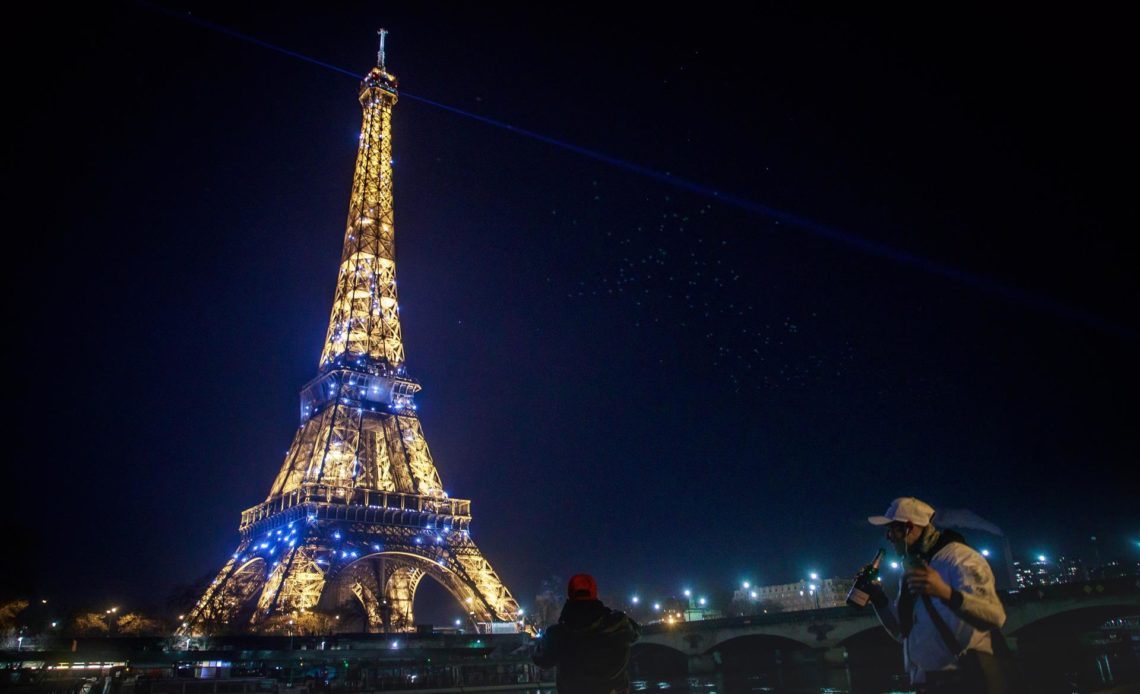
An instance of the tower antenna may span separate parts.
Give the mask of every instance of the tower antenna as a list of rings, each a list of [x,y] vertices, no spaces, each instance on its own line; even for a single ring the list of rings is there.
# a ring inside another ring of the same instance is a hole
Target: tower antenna
[[[379,67],[383,70],[386,70],[385,59],[385,42],[388,30],[384,28],[380,28],[377,32],[379,36],[379,48],[377,58]]]

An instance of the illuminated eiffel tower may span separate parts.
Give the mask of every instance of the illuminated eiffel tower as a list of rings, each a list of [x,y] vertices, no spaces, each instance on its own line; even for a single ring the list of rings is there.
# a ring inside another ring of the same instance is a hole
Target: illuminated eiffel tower
[[[441,584],[480,628],[510,629],[520,623],[522,610],[469,536],[470,501],[451,498],[444,492],[412,400],[421,386],[406,376],[396,293],[392,186],[391,115],[398,98],[396,78],[385,69],[384,30],[380,30],[379,64],[364,77],[359,91],[363,120],[343,248],[331,318],[316,377],[301,391],[301,423],[266,501],[241,513],[239,546],[182,624],[182,635],[248,629],[267,632],[336,626],[311,622],[345,612],[343,627],[375,632],[414,630],[413,599],[419,582],[427,575]],[[351,628],[347,618],[354,611],[356,624]]]

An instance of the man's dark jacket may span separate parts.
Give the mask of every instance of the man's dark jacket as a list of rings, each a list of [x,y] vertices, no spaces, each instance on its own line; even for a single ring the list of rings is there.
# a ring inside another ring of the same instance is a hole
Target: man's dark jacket
[[[543,668],[557,666],[557,688],[560,694],[626,694],[630,686],[627,668],[631,645],[639,636],[639,625],[622,612],[609,609],[597,600],[569,600],[564,605],[558,624],[549,627],[540,639],[533,655],[534,663]]]

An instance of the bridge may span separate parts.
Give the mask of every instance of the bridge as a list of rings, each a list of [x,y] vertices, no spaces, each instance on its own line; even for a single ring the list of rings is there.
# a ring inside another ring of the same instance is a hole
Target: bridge
[[[845,607],[745,616],[670,624],[655,623],[645,627],[635,649],[663,647],[687,656],[690,672],[715,670],[715,653],[731,641],[748,637],[762,637],[787,649],[807,649],[824,653],[826,658],[841,661],[847,645],[867,634],[883,630],[871,608],[860,610]],[[1085,630],[1093,630],[1108,619],[1140,614],[1140,575],[1097,581],[1037,587],[1001,595],[1007,614],[1007,621],[1002,630],[1012,648],[1016,648],[1018,638],[1051,621],[1062,619]]]

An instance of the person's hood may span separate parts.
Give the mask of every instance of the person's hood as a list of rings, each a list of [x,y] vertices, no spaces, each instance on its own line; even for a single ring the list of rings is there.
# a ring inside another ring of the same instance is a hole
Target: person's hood
[[[559,622],[572,631],[579,632],[596,631],[600,632],[613,631],[621,628],[625,615],[607,608],[600,600],[572,600],[566,602],[562,610]]]

